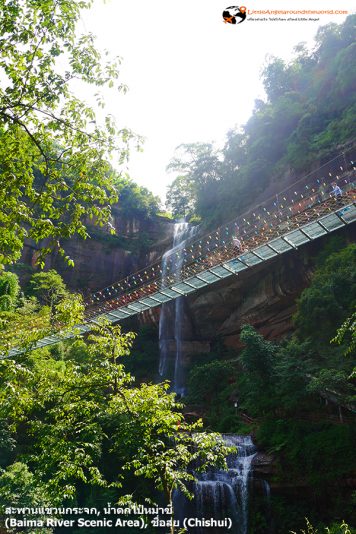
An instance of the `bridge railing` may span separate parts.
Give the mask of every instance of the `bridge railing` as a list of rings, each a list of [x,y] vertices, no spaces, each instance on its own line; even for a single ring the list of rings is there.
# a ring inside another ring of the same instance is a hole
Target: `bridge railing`
[[[165,256],[165,276],[162,277],[162,258],[143,269],[93,294],[86,304],[88,318],[101,312],[105,312],[128,304],[178,282],[187,277],[207,269],[243,251],[247,251],[303,225],[353,201],[354,197],[356,163],[353,158],[356,149],[352,148],[347,152],[342,153],[315,171],[300,179],[292,185],[240,216],[203,236],[196,236],[177,247]],[[177,269],[178,263],[182,268]]]

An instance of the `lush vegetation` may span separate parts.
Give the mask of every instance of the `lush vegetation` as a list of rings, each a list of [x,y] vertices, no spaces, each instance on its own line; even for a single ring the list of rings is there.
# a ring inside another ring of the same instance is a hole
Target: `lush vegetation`
[[[257,100],[252,116],[242,128],[228,133],[225,146],[220,152],[210,143],[182,144],[168,167],[179,175],[169,188],[167,197],[168,205],[175,215],[199,216],[206,223],[214,224],[235,216],[254,201],[272,182],[276,182],[287,174],[298,175],[310,170],[311,164],[331,159],[340,148],[354,139],[356,111],[354,86],[355,82],[355,15],[351,15],[340,25],[332,23],[320,28],[316,36],[314,49],[310,52],[303,43],[296,46],[294,59],[287,63],[279,58],[272,57],[262,73],[267,100]]]
[[[191,467],[197,472],[215,464],[224,466],[228,449],[217,434],[201,432],[201,422],[186,423],[174,395],[167,392],[168,384],[137,384],[122,363],[122,357],[129,354],[134,336],[104,322],[98,325],[86,339],[59,344],[51,349],[31,351],[36,341],[54,330],[73,328],[83,319],[83,303],[79,296],[69,293],[60,276],[53,270],[33,274],[27,287],[21,287],[16,273],[1,270],[0,275],[0,376],[0,504],[2,514],[6,506],[51,506],[114,502],[120,501],[128,505],[156,500],[171,506],[173,491],[178,488],[190,498],[194,477]],[[72,93],[72,82],[100,87],[115,87],[123,92],[127,88],[119,82],[120,57],[111,61],[97,50],[92,35],[77,36],[76,29],[81,10],[90,7],[91,1],[22,0],[11,2],[0,0],[0,201],[0,269],[19,260],[26,239],[35,241],[39,250],[36,263],[43,267],[45,256],[54,250],[63,255],[70,266],[75,262],[65,254],[64,241],[72,236],[89,237],[88,228],[95,224],[113,232],[110,206],[121,199],[120,211],[131,216],[150,217],[158,211],[158,200],[150,193],[113,169],[109,161],[115,154],[119,164],[127,160],[131,140],[141,141],[128,130],[118,128],[109,115],[101,120],[95,111]],[[14,360],[3,357],[11,347],[21,347],[26,351]],[[32,528],[28,532],[52,532],[53,528]],[[105,103],[97,93],[98,109]]]
[[[271,481],[277,483],[296,483],[308,489],[302,499],[298,492],[298,504],[292,503],[290,497],[274,499],[274,511],[277,531],[281,533],[300,525],[303,516],[309,516],[316,525],[322,518],[330,523],[334,518],[351,520],[352,502],[340,483],[342,479],[350,477],[356,468],[353,446],[356,436],[352,414],[355,408],[355,394],[353,385],[354,323],[351,318],[356,302],[356,245],[345,246],[339,239],[333,239],[316,260],[317,267],[310,286],[304,290],[298,302],[295,318],[295,335],[279,343],[268,342],[249,325],[242,327],[241,338],[245,347],[237,357],[223,351],[216,353],[215,358],[193,367],[190,373],[189,401],[204,411],[207,424],[222,432],[240,432],[253,433],[257,442],[277,460],[277,471]],[[264,532],[255,509],[252,520],[253,533]],[[318,493],[319,497],[312,499],[309,491]]]
[[[12,360],[0,360],[1,385],[0,390],[0,505],[3,513],[5,506],[51,506],[113,502],[142,504],[145,498],[161,500],[172,506],[173,492],[177,488],[191,497],[191,484],[194,479],[191,467],[197,472],[213,465],[225,466],[225,457],[229,450],[217,434],[201,432],[201,420],[188,425],[181,412],[182,406],[175,401],[175,395],[167,392],[168,384],[135,384],[135,378],[123,367],[122,358],[129,355],[134,337],[132,333],[123,334],[119,326],[103,323],[94,328],[87,340],[80,339],[48,349],[34,351]],[[51,321],[64,307],[76,317],[78,311],[60,276],[53,271],[32,275],[27,294],[19,298],[19,285],[15,274],[4,273],[0,278],[1,295],[10,297],[0,318],[10,331],[15,324],[25,338],[22,343],[31,346],[34,340],[34,328],[28,329],[26,309],[29,305],[32,319],[41,318],[42,324],[37,333],[43,337],[45,327],[50,328]],[[142,482],[135,482],[133,477],[142,477]]]
[[[190,372],[188,402],[205,416],[205,432],[201,420],[189,424],[167,383],[155,384],[148,382],[157,363],[157,343],[148,327],[133,344],[135,336],[102,320],[85,339],[77,338],[75,326],[83,320],[82,298],[69,292],[57,271],[33,272],[26,287],[15,273],[2,268],[19,260],[26,239],[35,241],[40,251],[38,266],[44,266],[44,257],[55,249],[73,266],[73,260],[65,254],[67,238],[94,236],[93,224],[106,229],[96,236],[111,245],[118,245],[112,224],[113,205],[123,216],[149,218],[159,210],[157,198],[111,167],[110,159],[115,153],[120,164],[127,159],[130,142],[140,140],[128,130],[118,128],[108,116],[101,122],[93,109],[72,93],[72,82],[126,90],[119,80],[120,58],[109,61],[97,51],[92,35],[76,36],[80,10],[90,7],[91,0],[0,0],[0,355],[16,345],[25,351],[14,359],[0,359],[0,510],[10,506],[103,506],[109,501],[127,506],[146,502],[171,505],[176,488],[191,498],[195,473],[215,465],[224,467],[228,449],[216,431],[253,433],[257,442],[276,457],[275,483],[297,481],[320,496],[305,495],[303,502],[293,504],[289,498],[276,498],[273,503],[277,532],[300,528],[311,534],[338,520],[326,532],[348,534],[350,529],[341,520],[351,518],[351,500],[339,482],[353,470],[355,431],[348,418],[354,402],[352,383],[354,372],[351,357],[355,348],[356,247],[335,244],[320,256],[313,280],[298,302],[294,336],[278,344],[267,341],[247,324],[240,334],[245,347],[239,355],[228,353],[218,341],[213,353],[201,359]],[[352,139],[355,110],[352,89],[354,76],[355,40],[353,15],[342,25],[331,24],[319,30],[312,53],[299,44],[289,65],[274,57],[263,71],[267,100],[257,102],[253,115],[241,131],[231,131],[221,153],[209,144],[182,145],[169,167],[180,174],[169,189],[168,203],[174,215],[201,218],[208,224],[236,214],[271,183],[289,171],[295,174],[309,169],[311,162],[331,157],[337,148]],[[75,338],[50,348],[31,351],[38,339],[63,328],[71,329]],[[257,510],[250,523],[253,534],[265,533],[266,520]],[[34,528],[27,533],[50,534],[52,528]],[[308,516],[317,527],[303,526],[303,516]],[[98,107],[105,105],[98,94]],[[320,501],[328,507],[320,512]],[[150,238],[141,233],[141,242]]]
[[[101,121],[96,110],[75,96],[72,90],[73,82],[94,86],[97,91],[106,86],[125,91],[126,87],[119,81],[120,58],[108,59],[108,53],[101,54],[95,47],[93,34],[77,36],[76,29],[81,10],[90,7],[92,1],[76,0],[67,1],[41,0],[35,3],[29,0],[9,2],[1,0],[0,5],[0,199],[1,206],[0,223],[0,263],[11,263],[19,259],[25,239],[35,240],[41,252],[37,263],[43,264],[44,256],[55,249],[71,263],[71,259],[65,255],[63,240],[78,235],[84,238],[88,237],[87,224],[89,220],[110,230],[111,205],[122,197],[125,207],[147,215],[158,210],[158,200],[144,188],[139,187],[123,174],[114,171],[108,160],[114,155],[119,165],[128,159],[130,142],[135,139],[139,143],[140,139],[128,130],[117,127],[109,114]],[[102,97],[97,93],[97,108],[105,107]]]

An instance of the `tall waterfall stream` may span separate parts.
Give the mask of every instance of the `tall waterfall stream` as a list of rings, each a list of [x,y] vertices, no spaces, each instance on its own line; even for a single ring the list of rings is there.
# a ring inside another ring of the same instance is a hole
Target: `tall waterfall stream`
[[[198,526],[191,530],[199,534],[206,532],[223,534],[230,532],[237,534],[248,534],[248,502],[249,492],[248,487],[253,457],[257,453],[250,436],[224,435],[223,437],[227,445],[236,447],[238,452],[227,457],[228,471],[212,470],[199,475],[194,491],[195,497],[192,503],[188,503],[180,494],[176,493],[175,504],[177,517],[189,516],[199,519],[213,519],[222,525],[225,518],[231,518],[233,528],[229,529],[222,526],[210,527]],[[162,304],[159,326],[159,340],[160,350],[159,373],[162,378],[172,378],[172,390],[181,396],[185,395],[185,383],[184,368],[182,358],[182,340],[184,309],[184,297],[178,297],[174,302],[172,311],[172,303]],[[185,222],[175,223],[173,247],[164,254],[162,262],[162,280],[169,274],[179,274],[183,264],[183,255],[174,263],[172,259],[174,252],[182,250],[186,241],[194,235],[197,227],[191,227]],[[175,346],[174,372],[170,363],[170,338],[172,334],[172,321]]]
[[[175,358],[172,386],[173,391],[181,396],[184,395],[185,383],[182,356],[182,334],[184,307],[184,297],[179,297],[173,302],[174,310],[174,331],[175,349],[176,353]],[[168,268],[170,268],[170,274],[179,274],[183,265],[183,254],[181,254],[176,262],[172,261],[173,253],[183,250],[186,240],[194,236],[197,226],[190,227],[187,222],[180,222],[175,224],[172,250],[168,250],[164,255],[162,261],[162,276],[163,282],[167,275]],[[169,322],[172,315],[172,303],[162,304],[160,317],[159,328],[160,358],[159,367],[159,373],[162,378],[169,378],[169,335],[170,329]]]

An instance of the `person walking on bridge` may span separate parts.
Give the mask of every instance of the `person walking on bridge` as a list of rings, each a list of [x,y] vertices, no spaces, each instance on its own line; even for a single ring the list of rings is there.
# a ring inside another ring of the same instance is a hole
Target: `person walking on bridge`
[[[236,231],[236,235],[234,236],[232,240],[233,240],[233,244],[236,249],[237,249],[239,253],[242,252],[243,252],[243,245],[240,238],[239,237],[238,232],[238,228]]]
[[[331,192],[334,196],[336,198],[341,197],[342,195],[342,191],[340,187],[338,186],[336,182],[333,182],[332,185],[333,188]]]

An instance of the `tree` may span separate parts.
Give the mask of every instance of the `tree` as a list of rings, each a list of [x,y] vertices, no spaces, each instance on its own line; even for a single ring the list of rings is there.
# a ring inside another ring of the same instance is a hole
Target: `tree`
[[[36,508],[50,506],[51,504],[49,497],[44,488],[40,486],[26,464],[20,462],[16,462],[8,467],[5,471],[0,469],[0,507],[11,504],[11,506],[28,507]],[[25,530],[30,534],[52,534],[53,528],[31,528]],[[5,530],[10,534],[15,534],[19,529],[10,527]],[[42,519],[43,516],[37,516],[37,519]]]
[[[30,357],[19,362],[11,360],[0,361],[0,420],[5,422],[11,438],[16,441],[16,454],[0,481],[3,497],[13,492],[13,473],[23,472],[28,484],[18,501],[22,506],[41,492],[54,505],[76,499],[85,488],[101,489],[114,488],[118,499],[129,501],[144,499],[148,495],[135,489],[135,497],[127,494],[129,473],[152,480],[156,489],[164,492],[167,502],[171,504],[173,489],[178,488],[191,497],[190,485],[196,479],[192,469],[199,471],[213,465],[224,466],[225,457],[229,450],[218,435],[199,432],[201,420],[194,424],[186,423],[181,412],[182,406],[175,401],[175,395],[167,392],[168,384],[134,386],[133,378],[124,368],[121,357],[129,355],[134,334],[123,334],[119,327],[104,321],[96,325],[86,341],[81,339],[68,346],[61,360],[54,359],[47,349],[32,352]],[[110,469],[105,471],[106,461],[110,462]],[[0,504],[6,506],[4,499]]]
[[[277,350],[276,346],[266,340],[249,325],[244,325],[241,331],[240,340],[246,345],[239,358],[244,372],[244,376],[241,385],[241,391],[243,400],[243,404],[251,413],[264,414],[274,405],[275,401],[273,393],[274,379],[274,363]]]
[[[47,272],[34,273],[30,281],[30,296],[18,298],[20,287],[17,275],[6,271],[0,277],[0,306],[0,328],[1,332],[0,345],[0,354],[6,353],[13,348],[31,349],[38,340],[55,331],[59,333],[62,329],[68,331],[83,321],[84,311],[82,295],[69,293],[60,275],[54,269]]]
[[[171,210],[174,217],[177,218],[185,218],[193,215],[195,210],[196,196],[194,189],[194,185],[188,176],[179,176],[168,186],[166,207]]]
[[[336,337],[332,339],[332,343],[333,342],[340,344],[348,337],[349,339],[349,343],[347,348],[345,354],[353,354],[356,350],[356,311],[350,317],[348,317],[338,330]]]
[[[347,340],[348,345],[344,355],[354,355],[356,352],[356,311],[350,316],[346,320],[337,331],[337,335],[331,340],[332,343],[336,343],[340,345]],[[352,372],[350,378],[356,377],[356,367],[354,367]]]
[[[117,129],[111,117],[106,117],[101,126],[93,110],[70,91],[73,80],[99,87],[116,85],[118,80],[120,59],[105,62],[95,47],[92,34],[76,37],[76,28],[81,9],[89,8],[92,0],[40,0],[36,2],[30,0],[0,1],[0,206],[0,263],[10,263],[19,259],[25,238],[36,240],[41,251],[38,262],[43,265],[43,257],[54,248],[65,255],[61,240],[77,234],[83,238],[87,237],[86,222],[90,218],[100,225],[108,223],[111,203],[117,200],[117,193],[113,184],[113,171],[108,161],[110,154],[118,153],[120,163],[127,158],[129,141],[133,136],[127,129]],[[97,95],[98,105],[103,107],[103,100]],[[123,85],[118,84],[119,90],[126,90]]]
[[[189,399],[193,402],[202,403],[214,406],[219,411],[219,404],[218,400],[221,393],[229,384],[234,375],[234,368],[230,362],[217,360],[214,360],[205,364],[196,366],[191,370],[189,378]]]
[[[170,187],[168,194],[168,202],[176,211],[180,215],[186,211],[191,215],[191,210],[195,209],[196,214],[200,216],[207,214],[210,208],[215,205],[216,197],[214,193],[216,186],[216,182],[220,180],[221,174],[221,164],[218,153],[211,143],[191,143],[177,146],[175,155],[167,167],[167,171],[174,171],[179,173],[179,175]]]
[[[331,528],[327,527],[322,531],[326,534],[352,534],[352,532],[349,527],[345,522],[346,521],[343,521],[339,524],[335,524],[330,527]],[[306,519],[306,526],[307,530],[302,530],[301,529],[300,534],[321,534],[321,531],[313,527],[307,518]],[[293,531],[293,533],[291,530],[291,534],[297,534],[297,533]]]
[[[190,424],[186,423],[182,415],[178,409],[183,406],[175,402],[174,394],[168,394],[166,389],[170,386],[166,383],[159,385],[150,385],[142,384],[140,388],[133,389],[126,398],[126,406],[118,405],[119,398],[113,400],[111,408],[117,414],[125,407],[126,411],[133,414],[130,427],[130,442],[134,441],[138,445],[137,449],[125,465],[125,469],[133,469],[135,475],[144,477],[153,480],[156,489],[163,491],[167,504],[172,510],[170,533],[175,533],[173,499],[173,492],[178,489],[189,499],[193,499],[192,485],[197,479],[196,474],[212,467],[226,468],[226,456],[236,449],[225,446],[220,434],[199,432],[202,425],[202,420]],[[122,432],[119,432],[116,447],[124,454],[122,450],[128,444],[122,443]],[[128,421],[122,421],[126,426]]]
[[[169,167],[185,177],[191,185],[195,213],[201,217],[203,225],[215,226],[236,216],[274,194],[315,169],[315,161],[323,163],[334,158],[342,146],[348,146],[354,138],[354,127],[356,116],[356,108],[354,95],[355,77],[355,15],[351,15],[341,24],[326,25],[318,30],[314,50],[308,50],[302,42],[296,46],[294,57],[288,62],[271,56],[261,74],[266,92],[266,99],[256,101],[254,111],[246,124],[228,132],[226,145],[221,152],[212,151],[212,144],[201,143],[185,144],[180,146]],[[175,201],[181,198],[178,184],[173,188]]]
[[[335,334],[337,329],[352,311],[356,300],[356,246],[352,244],[330,255],[323,264],[315,272],[311,284],[302,294],[298,302],[298,309],[294,319],[300,338],[311,337],[315,346],[321,343],[329,343],[331,337]]]
[[[0,311],[13,311],[16,307],[20,289],[18,278],[14,273],[9,272],[5,272],[0,275]]]
[[[52,269],[48,271],[36,273],[31,277],[30,284],[30,294],[35,296],[42,305],[48,305],[51,307],[56,303],[66,294],[66,287],[62,278],[55,270]]]
[[[119,176],[114,178],[114,184],[119,196],[119,206],[122,211],[132,216],[135,215],[140,215],[145,217],[149,217],[156,214],[159,210],[159,206],[160,202],[159,197],[154,196],[149,190],[136,184],[127,176]]]

